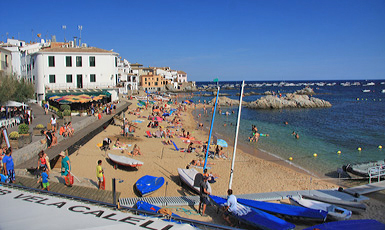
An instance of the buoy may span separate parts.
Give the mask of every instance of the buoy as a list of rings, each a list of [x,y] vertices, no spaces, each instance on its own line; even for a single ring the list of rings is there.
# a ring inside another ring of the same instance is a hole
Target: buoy
[[[291,157],[289,157],[289,160],[292,161],[294,159]]]
[[[316,157],[318,156],[317,153],[314,153],[313,156]]]
[[[358,147],[357,150],[360,151],[362,150],[361,147]]]
[[[377,147],[380,149],[382,149],[382,146],[380,145]]]
[[[359,99],[360,98],[356,98],[357,102]]]
[[[341,153],[340,149],[338,152],[337,150],[337,154],[341,154]]]

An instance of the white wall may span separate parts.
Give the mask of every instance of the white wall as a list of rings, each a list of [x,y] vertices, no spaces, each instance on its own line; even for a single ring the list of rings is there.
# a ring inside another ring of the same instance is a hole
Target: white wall
[[[110,88],[116,86],[116,81],[117,67],[115,67],[115,58],[118,54],[105,53],[107,54],[101,53],[63,53],[43,52],[39,52],[32,55],[35,60],[35,67],[32,71],[32,75],[35,75],[35,86],[38,94],[45,94],[45,88],[54,89],[73,89],[77,88],[77,75],[82,75],[83,83],[83,88]],[[55,67],[48,67],[48,56],[55,56]],[[66,56],[72,56],[72,67],[66,67]],[[82,67],[76,67],[76,56],[82,56]],[[95,67],[89,67],[89,56],[95,56]],[[72,74],[72,83],[67,83],[66,74]],[[96,82],[90,82],[90,74],[96,74]],[[49,75],[55,75],[55,83],[49,83]],[[42,98],[38,98],[39,102]]]

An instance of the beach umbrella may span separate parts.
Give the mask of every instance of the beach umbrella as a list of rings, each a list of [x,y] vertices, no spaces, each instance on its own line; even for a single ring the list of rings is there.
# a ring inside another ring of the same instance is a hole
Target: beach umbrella
[[[166,103],[169,104],[169,105],[173,103],[171,100]]]
[[[160,112],[160,110],[158,109],[154,109],[153,112]]]
[[[154,117],[152,118],[153,122],[155,120],[160,121],[164,120],[160,117],[158,116]]]
[[[146,103],[140,100],[139,99],[139,103],[143,105],[144,107],[146,104]]]
[[[144,106],[140,103],[137,103],[138,108],[139,107],[143,107]]]
[[[149,101],[150,104],[154,104],[154,101]]]
[[[170,114],[169,113],[165,113],[161,116],[170,116]]]
[[[228,145],[226,141],[222,139],[218,139],[217,141],[217,145],[221,146],[222,147],[228,147]]]

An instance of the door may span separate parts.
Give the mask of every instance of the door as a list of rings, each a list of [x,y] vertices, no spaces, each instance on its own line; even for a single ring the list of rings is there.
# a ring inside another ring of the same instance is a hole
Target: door
[[[78,75],[77,76],[77,88],[83,88],[83,84],[82,75],[80,74]]]

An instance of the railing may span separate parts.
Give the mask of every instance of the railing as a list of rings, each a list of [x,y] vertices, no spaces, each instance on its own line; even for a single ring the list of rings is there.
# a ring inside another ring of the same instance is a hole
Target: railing
[[[372,178],[377,178],[377,179],[379,183],[381,179],[381,176],[385,176],[385,165],[381,165],[383,166],[378,166],[372,167],[368,169],[369,181],[369,183],[371,183]]]

